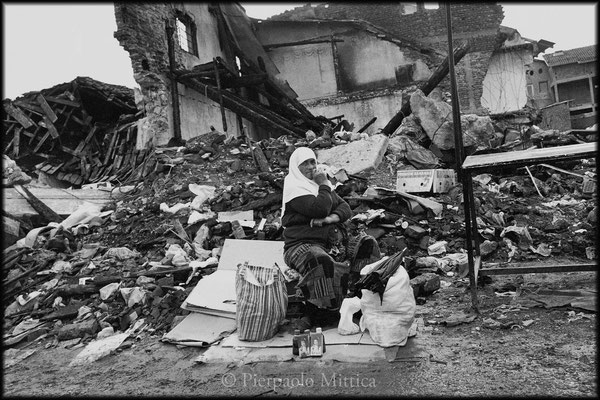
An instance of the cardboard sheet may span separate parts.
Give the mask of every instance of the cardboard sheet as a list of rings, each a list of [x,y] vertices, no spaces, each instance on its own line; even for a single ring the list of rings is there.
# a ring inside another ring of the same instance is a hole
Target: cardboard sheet
[[[218,270],[237,270],[237,265],[246,261],[253,265],[272,266],[275,262],[280,266],[285,265],[283,258],[283,251],[284,241],[278,241],[246,240],[240,239],[226,239],[223,246],[221,257],[219,261]]]
[[[69,365],[70,367],[84,365],[93,362],[106,356],[116,349],[129,337],[129,333],[121,333],[98,340],[92,341],[73,359]]]
[[[234,319],[225,318],[199,313],[192,312],[185,317],[177,326],[163,336],[162,341],[175,344],[180,344],[192,346],[206,346],[215,342],[230,334],[236,329],[236,323]]]
[[[220,342],[214,345],[194,361],[201,363],[231,363],[246,364],[258,362],[278,362],[290,360],[308,362],[325,361],[329,360],[343,362],[371,362],[375,361],[402,362],[420,361],[430,357],[430,353],[425,347],[425,339],[417,333],[423,326],[423,318],[417,318],[412,326],[405,346],[395,346],[387,348],[380,347],[373,342],[368,332],[345,336],[338,334],[336,328],[329,329],[324,331],[327,348],[326,353],[321,357],[300,358],[292,355],[292,335],[288,333],[282,333],[267,341],[259,342],[248,342],[240,341],[235,333]]]
[[[192,311],[198,312],[214,310],[224,313],[232,314],[232,318],[235,318],[236,306],[235,279],[236,270],[221,270],[218,268],[215,272],[202,278],[183,303],[182,308]]]
[[[250,264],[268,266],[276,265],[286,268],[283,258],[283,241],[270,241],[226,239],[222,251],[217,270],[211,274],[202,278],[183,303],[182,308],[190,311],[227,317],[235,319],[236,306],[235,277],[238,264],[248,261]]]
[[[322,357],[314,357],[302,358],[293,355],[291,347],[242,348],[226,347],[222,345],[211,346],[206,352],[196,358],[195,362],[202,363],[230,363],[247,364],[259,362],[279,362],[293,360],[297,362],[305,362],[334,361],[355,363],[381,361],[395,362],[408,361],[419,361],[429,358],[429,353],[425,350],[422,339],[415,337],[409,338],[405,346],[396,346],[388,348],[384,348],[377,346],[349,344],[333,345],[328,344],[326,352]]]
[[[236,332],[223,340],[220,344],[222,347],[257,348],[276,348],[283,347],[291,349],[293,335],[287,332],[279,333],[274,337],[268,340],[257,342],[241,341]],[[356,335],[341,335],[337,332],[337,328],[332,328],[323,331],[326,345],[351,344],[372,345],[376,345],[369,336],[368,332],[355,334]]]
[[[456,172],[451,169],[426,169],[424,170],[401,170],[397,171],[397,177],[396,190],[399,192],[430,192],[437,193],[446,193],[452,186],[456,185]]]

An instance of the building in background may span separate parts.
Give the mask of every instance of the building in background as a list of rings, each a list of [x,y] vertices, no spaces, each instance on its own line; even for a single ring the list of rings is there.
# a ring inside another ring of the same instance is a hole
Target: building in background
[[[549,73],[551,77],[551,82],[550,86],[556,102],[568,101],[572,127],[578,129],[589,127],[596,122],[597,108],[597,91],[598,87],[596,63],[597,57],[597,46],[593,45],[569,50],[560,51],[545,55],[544,58],[549,68]]]
[[[365,131],[372,133],[385,126],[401,107],[403,98],[416,89],[415,85],[426,81],[432,74],[432,69],[443,60],[444,55],[431,48],[400,39],[367,22],[359,20],[332,20],[297,19],[288,21],[282,20],[255,21],[256,34],[283,77],[298,94],[298,98],[314,115],[341,116],[354,125],[357,130],[377,118]]]

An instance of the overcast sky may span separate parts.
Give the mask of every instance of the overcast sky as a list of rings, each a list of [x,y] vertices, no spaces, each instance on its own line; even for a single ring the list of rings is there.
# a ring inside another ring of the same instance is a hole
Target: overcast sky
[[[103,82],[131,87],[136,86],[128,53],[121,47],[113,35],[116,30],[113,3],[54,3],[3,3],[3,87],[2,98],[15,98],[29,91],[45,89],[74,79],[78,76],[87,76]],[[548,49],[546,53],[596,44],[596,26],[597,4],[593,2],[580,3],[502,3],[505,15],[502,25],[517,29],[523,37],[536,40],[545,39],[556,43],[553,49]],[[248,15],[255,18],[266,18],[304,3],[292,3],[276,4],[242,3]]]

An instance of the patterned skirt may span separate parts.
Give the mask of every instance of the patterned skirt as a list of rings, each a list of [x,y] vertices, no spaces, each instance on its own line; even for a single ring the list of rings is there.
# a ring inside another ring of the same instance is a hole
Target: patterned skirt
[[[350,269],[348,264],[335,261],[327,252],[324,247],[316,244],[306,244],[300,243],[290,248],[284,252],[284,261],[289,267],[298,271],[302,277],[296,287],[301,290],[305,299],[320,308],[326,308],[334,310],[339,309],[342,301],[345,296],[348,289],[348,276]]]

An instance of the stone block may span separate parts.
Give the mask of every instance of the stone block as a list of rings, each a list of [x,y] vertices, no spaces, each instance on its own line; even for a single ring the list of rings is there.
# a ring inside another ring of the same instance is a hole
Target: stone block
[[[380,165],[387,150],[389,140],[387,136],[382,134],[378,134],[372,136],[367,139],[355,141],[345,145],[341,145],[326,149],[315,151],[319,163],[323,163],[335,167],[344,169],[350,175],[358,174],[362,172],[370,172],[376,169]]]
[[[84,337],[87,334],[92,335],[96,334],[100,330],[100,326],[98,322],[95,318],[93,318],[80,322],[66,325],[61,327],[58,332],[57,337],[59,341],[67,340]]]
[[[421,297],[426,296],[432,293],[440,288],[440,280],[439,276],[433,273],[424,273],[410,280],[410,283],[413,289],[415,297]]]

